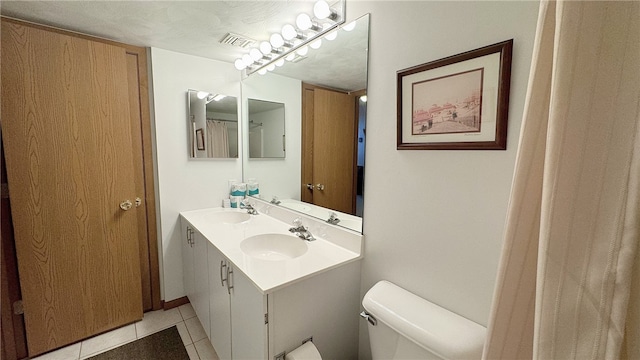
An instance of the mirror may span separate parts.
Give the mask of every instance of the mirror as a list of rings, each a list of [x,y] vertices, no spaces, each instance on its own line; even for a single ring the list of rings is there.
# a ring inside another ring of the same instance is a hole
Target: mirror
[[[255,73],[242,80],[243,114],[251,113],[250,100],[284,103],[286,142],[286,158],[258,158],[247,156],[243,159],[243,179],[255,179],[260,184],[260,198],[297,211],[329,222],[333,213],[338,219],[337,225],[361,232],[362,226],[364,155],[366,112],[366,94],[369,24],[369,15],[365,15],[353,22],[337,27],[333,41],[323,37],[320,49],[309,48],[305,55],[298,54],[295,58],[265,75]],[[249,154],[250,141],[247,134],[243,134],[244,153]],[[346,204],[335,204],[331,194],[336,198],[347,199]],[[244,115],[243,124],[249,124],[251,115]],[[338,175],[331,179],[323,176],[322,172]],[[342,109],[332,113],[326,109]],[[312,147],[319,140],[322,144]],[[334,118],[341,121],[330,122]],[[327,172],[323,167],[331,167]]]
[[[188,152],[190,158],[208,159],[219,158],[238,158],[238,106],[236,97],[196,90],[187,90],[188,116]]]
[[[248,99],[248,128],[249,134],[248,138],[249,144],[249,158],[284,158],[286,145],[285,142],[285,108],[283,103],[252,99]]]

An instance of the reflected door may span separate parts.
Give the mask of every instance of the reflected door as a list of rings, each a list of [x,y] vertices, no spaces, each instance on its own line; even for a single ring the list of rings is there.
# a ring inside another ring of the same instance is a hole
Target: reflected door
[[[356,145],[357,123],[355,107],[356,101],[353,95],[305,84],[303,84],[303,129],[302,200],[316,205],[355,215],[356,195]]]
[[[17,255],[24,309],[29,356],[33,356],[80,340],[142,318],[142,301],[134,178],[126,54],[123,48],[2,21],[2,132],[6,155],[9,189],[11,196]],[[126,200],[132,201],[129,205],[119,206]]]

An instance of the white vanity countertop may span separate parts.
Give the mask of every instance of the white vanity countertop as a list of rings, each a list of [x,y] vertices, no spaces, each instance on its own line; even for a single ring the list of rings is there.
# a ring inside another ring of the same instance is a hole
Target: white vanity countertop
[[[344,230],[344,236],[336,235],[335,228],[323,233],[330,238],[341,237],[335,241],[330,241],[313,231],[316,227],[307,220],[302,224],[311,228],[316,241],[299,240],[305,242],[308,247],[307,252],[297,258],[277,261],[257,258],[245,254],[240,247],[242,240],[251,236],[269,233],[277,233],[295,236],[287,230],[293,226],[263,213],[252,215],[248,221],[236,224],[214,223],[210,220],[216,212],[247,212],[244,210],[212,208],[208,209],[188,211],[180,213],[196,230],[206,238],[228,259],[234,264],[234,271],[239,270],[243,273],[265,294],[271,293],[283,287],[306,278],[349,262],[360,259],[362,253],[353,251],[354,248],[361,249],[361,235],[356,236],[351,232]],[[350,249],[336,244],[344,243],[345,239],[349,242],[358,242]]]

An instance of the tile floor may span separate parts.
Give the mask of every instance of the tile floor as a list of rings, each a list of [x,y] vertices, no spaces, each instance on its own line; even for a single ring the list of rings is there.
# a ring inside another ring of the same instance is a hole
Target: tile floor
[[[32,359],[33,360],[82,360],[125,344],[170,327],[176,326],[191,360],[219,360],[202,326],[196,316],[191,304],[187,304],[166,311],[162,310],[145,313],[143,319],[137,323],[131,324],[68,346]]]

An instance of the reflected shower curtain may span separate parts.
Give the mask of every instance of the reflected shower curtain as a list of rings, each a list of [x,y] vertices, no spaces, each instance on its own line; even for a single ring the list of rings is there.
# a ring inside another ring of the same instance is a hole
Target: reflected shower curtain
[[[483,359],[640,359],[640,296],[640,259],[638,248],[640,229],[640,2],[545,1],[541,3],[528,90],[507,220],[505,238]]]
[[[221,121],[207,120],[206,133],[206,141],[207,157],[214,158],[224,158],[229,157],[229,141],[228,137],[227,124]]]

